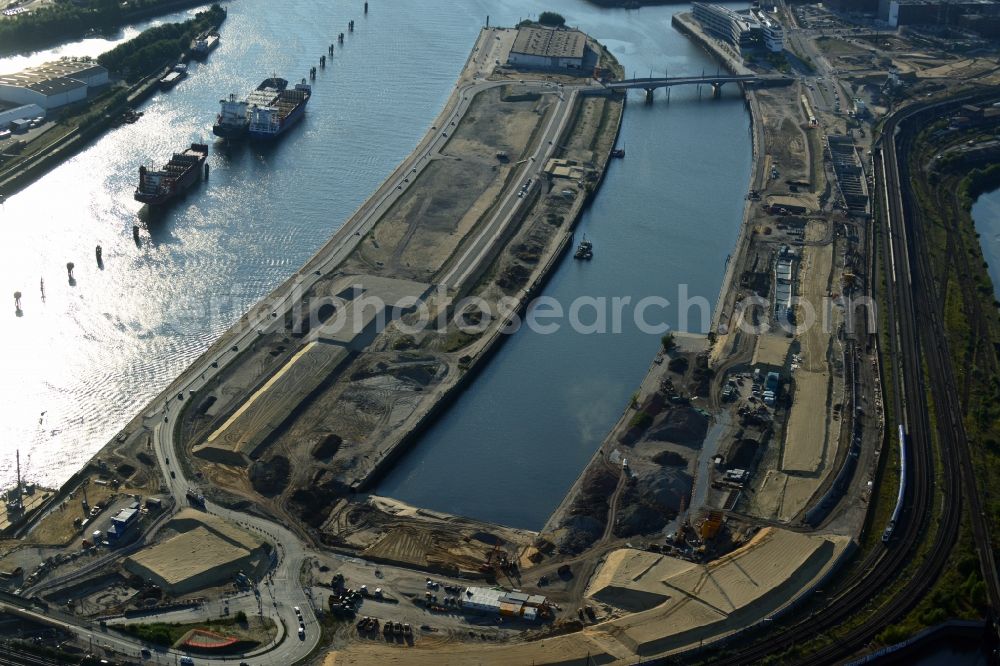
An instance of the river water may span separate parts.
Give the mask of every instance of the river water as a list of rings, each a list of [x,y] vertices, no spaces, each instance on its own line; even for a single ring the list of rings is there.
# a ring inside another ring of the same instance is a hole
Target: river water
[[[554,334],[536,334],[525,328],[509,338],[477,379],[380,484],[376,492],[421,506],[529,529],[540,529],[625,408],[660,344],[660,334],[641,332],[626,308],[621,333],[580,334],[567,324]],[[662,310],[649,309],[646,322],[678,324],[682,289],[714,306],[727,260],[738,234],[751,163],[750,119],[737,89],[725,90],[722,99],[699,98],[695,89],[672,90],[669,105],[662,90],[650,106],[637,93],[627,104],[619,142],[626,150],[626,159],[612,163],[601,189],[577,229],[594,242],[595,260],[584,263],[565,257],[544,291],[568,308],[577,296],[642,299],[651,296],[665,297],[672,305]],[[713,60],[670,26],[671,15],[688,7],[649,7],[636,11],[600,11],[575,3],[556,3],[554,9],[608,46],[631,76],[668,71],[671,76],[716,70]],[[691,309],[687,330],[707,332],[696,307]]]
[[[977,231],[980,235],[980,241],[985,261],[988,265],[988,273],[992,281],[995,298],[1000,299],[1000,189],[981,195],[975,202],[972,209],[972,217]]]
[[[299,267],[333,233],[415,145],[443,106],[487,13],[496,26],[552,8],[608,45],[630,73],[694,73],[715,68],[713,61],[669,26],[677,6],[629,11],[595,9],[581,0],[371,2],[367,19],[357,7],[303,0],[231,2],[221,46],[178,87],[147,102],[141,122],[114,130],[0,207],[5,253],[0,266],[0,294],[21,291],[24,316],[17,319],[10,301],[1,332],[5,357],[0,392],[0,485],[12,479],[15,448],[29,479],[56,485],[73,473],[252,304]],[[379,487],[378,492],[429,507],[525,527],[539,528],[620,413],[658,345],[658,335],[640,333],[628,319],[619,335],[535,334],[525,331],[510,337],[473,385]],[[567,302],[576,296],[664,296],[675,303],[680,283],[713,304],[737,233],[750,168],[749,118],[735,88],[716,100],[680,89],[646,107],[637,96],[627,108],[621,139],[628,157],[615,163],[580,228],[594,241],[596,260],[584,265],[566,259],[555,273],[545,292]],[[351,18],[357,27],[319,75],[305,120],[277,145],[214,150],[210,156],[211,178],[162,219],[142,226],[140,244],[131,237],[139,206],[131,197],[140,163],[158,164],[189,141],[209,138],[218,100],[230,92],[244,93],[272,72],[292,80],[305,75]],[[95,245],[103,245],[104,271],[94,261]],[[74,261],[76,284],[70,286],[65,269]],[[0,71],[19,68],[2,59]]]
[[[72,42],[68,42],[48,49],[0,58],[0,74],[14,73],[23,69],[64,57],[95,57],[136,36],[147,28],[170,22],[178,22],[186,20],[205,8],[210,3],[206,5],[176,12],[124,27],[109,35],[82,39]]]

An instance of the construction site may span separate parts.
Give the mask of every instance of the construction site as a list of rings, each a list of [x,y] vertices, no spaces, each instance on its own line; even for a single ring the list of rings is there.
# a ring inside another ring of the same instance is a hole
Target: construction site
[[[956,78],[997,77],[994,70],[947,54],[928,37],[798,37],[789,44],[811,73],[796,72],[792,85],[743,89],[753,120],[754,161],[739,241],[729,261],[710,332],[667,334],[633,397],[542,530],[518,529],[430,510],[371,493],[375,483],[473,377],[503,332],[507,317],[541,289],[550,267],[571,247],[574,223],[599,184],[615,147],[625,99],[582,73],[518,68],[508,58],[518,30],[485,28],[448,104],[417,149],[285,288],[297,297],[264,300],[64,488],[48,492],[19,482],[0,508],[0,590],[136,636],[161,623],[177,627],[163,646],[199,655],[236,644],[247,658],[294,648],[324,664],[617,663],[684,655],[710,644],[731,644],[807,607],[814,592],[834,583],[859,550],[884,460],[887,427],[876,325],[868,306],[874,282],[872,127],[900,96],[926,93]],[[772,58],[737,58],[685,13],[674,21],[735,73],[778,71]],[[596,77],[625,78],[608,49],[586,37],[586,53],[598,55]],[[239,611],[259,621],[216,635],[206,623]],[[514,302],[506,314],[455,304],[468,295],[483,303]],[[797,19],[778,10],[785,26]]]

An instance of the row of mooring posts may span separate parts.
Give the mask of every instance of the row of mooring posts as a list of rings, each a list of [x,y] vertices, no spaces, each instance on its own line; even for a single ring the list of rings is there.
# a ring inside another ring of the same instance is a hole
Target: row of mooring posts
[[[328,47],[327,55],[322,55],[320,58],[319,63],[320,69],[325,69],[327,56],[332,56],[335,50],[335,46],[332,42]],[[343,45],[345,37],[345,33],[341,32],[337,36],[337,43]],[[348,22],[348,32],[353,33],[355,25],[355,21],[353,19]],[[310,69],[310,78],[315,80],[317,71],[315,66]],[[364,14],[368,15],[368,2],[364,2]]]
[[[23,316],[22,295],[21,291],[14,291],[15,313],[18,317]],[[70,286],[76,286],[77,282],[74,275],[75,264],[68,261],[66,265],[68,282]],[[101,245],[97,245],[95,249],[95,256],[98,268],[104,271],[103,250]],[[137,224],[132,226],[133,238],[136,244],[140,245],[140,228]],[[41,301],[45,301],[45,291],[44,278],[41,278],[40,285]],[[319,60],[319,67],[325,69],[327,60],[327,55],[322,55]],[[348,23],[348,33],[354,33],[355,21],[351,19]],[[315,80],[318,69],[314,66],[309,71],[310,78]],[[337,37],[337,42],[343,45],[345,36],[342,31]],[[209,175],[209,166],[206,161],[204,168],[204,178],[207,179]],[[332,56],[335,48],[334,44],[330,44],[328,48],[328,55]],[[364,15],[368,14],[368,2],[364,2]],[[4,199],[0,198],[0,204]]]
[[[75,262],[66,262],[67,279],[69,286],[74,287],[78,284],[74,274],[75,266]],[[22,306],[22,291],[14,291],[15,316],[22,317],[24,313]],[[97,266],[100,270],[104,270],[103,251],[101,244],[95,247],[95,257]],[[44,278],[41,278],[39,284],[41,300],[44,304],[46,298],[45,285]],[[138,226],[133,227],[135,236],[138,237]]]

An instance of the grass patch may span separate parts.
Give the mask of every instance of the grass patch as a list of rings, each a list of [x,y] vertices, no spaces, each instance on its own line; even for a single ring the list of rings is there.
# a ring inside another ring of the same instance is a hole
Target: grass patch
[[[463,349],[480,337],[479,335],[472,335],[457,329],[452,329],[446,335],[443,345],[444,352],[454,352]]]
[[[201,623],[189,623],[185,624],[157,622],[145,624],[128,624],[122,628],[124,632],[151,644],[170,648],[193,629],[201,629],[235,637],[244,641],[263,643],[268,641],[275,635],[276,627],[272,619],[260,617],[251,617],[247,619],[245,615],[241,618],[235,616],[209,620]]]

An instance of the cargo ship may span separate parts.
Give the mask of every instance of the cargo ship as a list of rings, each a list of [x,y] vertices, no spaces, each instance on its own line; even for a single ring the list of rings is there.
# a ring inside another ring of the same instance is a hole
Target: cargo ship
[[[195,39],[192,43],[190,51],[191,57],[201,60],[205,59],[209,54],[212,51],[218,46],[220,38],[217,32],[212,31],[204,34]]]
[[[291,90],[287,89],[287,82],[283,79],[272,78],[267,81],[281,82],[281,89],[273,100],[267,105],[250,102],[248,116],[249,122],[248,133],[252,139],[272,139],[278,137],[299,121],[304,114],[305,108],[311,96],[311,87],[304,79]]]
[[[187,76],[187,66],[183,64],[179,64],[174,66],[170,72],[159,81],[159,85],[162,90],[168,90],[174,87]]]
[[[227,139],[240,138],[248,134],[250,123],[250,107],[269,107],[276,103],[282,93],[286,90],[288,82],[284,79],[272,77],[263,81],[246,99],[241,101],[237,99],[235,94],[230,94],[229,98],[220,100],[220,112],[213,127],[213,133],[217,136]]]
[[[184,192],[200,179],[209,150],[206,144],[191,143],[190,148],[181,153],[175,153],[169,162],[160,170],[151,170],[143,166],[139,166],[139,183],[134,194],[135,200],[151,206],[158,206],[167,203]]]

